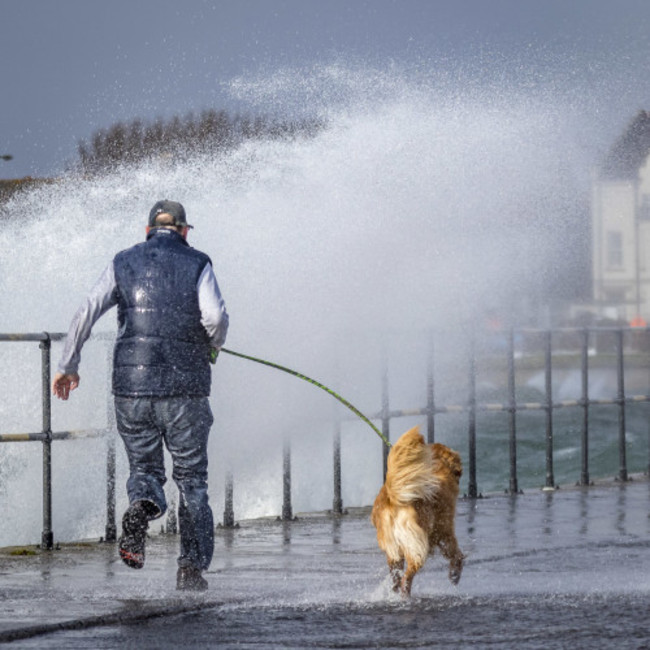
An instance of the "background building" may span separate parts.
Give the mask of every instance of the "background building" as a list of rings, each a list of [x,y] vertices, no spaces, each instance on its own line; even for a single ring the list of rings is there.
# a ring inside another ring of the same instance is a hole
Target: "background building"
[[[623,320],[630,324],[644,326],[650,317],[650,112],[640,111],[622,135],[614,144],[594,178],[592,202],[592,262],[593,296],[597,314],[601,318]]]

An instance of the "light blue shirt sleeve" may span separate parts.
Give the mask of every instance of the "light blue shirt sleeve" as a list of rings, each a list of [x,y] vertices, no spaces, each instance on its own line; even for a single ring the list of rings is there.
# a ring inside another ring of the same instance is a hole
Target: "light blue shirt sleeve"
[[[113,261],[106,268],[75,314],[68,331],[61,359],[58,365],[58,371],[66,374],[77,373],[79,366],[82,347],[89,337],[95,323],[108,309],[117,304],[116,288]]]
[[[218,350],[224,345],[229,324],[229,317],[212,266],[208,263],[204,269],[197,283],[198,298],[201,315],[201,322],[209,336],[212,347]]]

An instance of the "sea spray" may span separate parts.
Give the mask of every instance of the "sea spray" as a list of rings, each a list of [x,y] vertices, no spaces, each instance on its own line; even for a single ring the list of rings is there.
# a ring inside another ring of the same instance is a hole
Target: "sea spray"
[[[5,245],[0,265],[2,306],[0,332],[65,331],[78,304],[116,252],[143,239],[147,213],[156,199],[167,198],[182,202],[194,227],[188,241],[211,256],[232,319],[227,347],[298,369],[334,388],[367,414],[376,414],[381,405],[381,379],[384,366],[389,370],[391,407],[422,408],[426,398],[426,363],[432,332],[439,332],[437,362],[441,399],[466,387],[466,335],[495,312],[508,321],[530,322],[536,312],[521,307],[559,278],[574,229],[576,197],[584,193],[590,160],[573,138],[577,110],[564,98],[541,93],[465,90],[433,74],[434,82],[411,82],[393,67],[383,71],[336,67],[313,78],[308,71],[283,72],[268,79],[236,80],[232,87],[258,108],[278,110],[292,96],[293,106],[310,106],[321,127],[311,137],[250,141],[214,157],[162,158],[88,179],[70,175],[16,197],[6,206]],[[220,518],[225,471],[234,472],[236,518],[278,514],[281,507],[282,443],[292,441],[295,508],[301,511],[331,507],[331,450],[335,419],[342,416],[343,500],[349,506],[369,504],[381,481],[381,442],[364,424],[348,420],[321,391],[276,371],[235,359],[220,358],[213,373],[214,426],[210,444],[211,499]],[[103,535],[104,441],[55,442],[54,534],[59,540]],[[39,539],[39,451],[35,442],[0,447],[2,545]],[[81,387],[66,404],[53,404],[53,429],[104,427],[107,421],[107,349],[104,341],[90,341],[82,356]],[[6,366],[15,372],[0,379],[2,432],[38,430],[39,370],[27,343],[0,349]],[[440,440],[465,452],[463,421],[440,426]],[[124,505],[125,459],[118,440],[118,513]],[[95,327],[96,332],[115,332],[115,313],[108,313]],[[412,422],[392,421],[393,439]],[[61,349],[53,346],[53,365]]]

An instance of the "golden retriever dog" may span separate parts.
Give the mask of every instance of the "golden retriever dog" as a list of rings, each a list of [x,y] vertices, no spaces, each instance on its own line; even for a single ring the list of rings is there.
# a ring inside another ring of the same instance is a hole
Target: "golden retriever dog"
[[[455,516],[462,466],[459,454],[442,444],[426,444],[417,426],[402,435],[392,448],[388,456],[386,480],[375,500],[371,516],[371,520],[377,531],[378,546],[385,552],[394,588],[407,598],[410,594],[413,578],[437,546],[449,563],[449,579],[454,585],[459,582],[463,566],[464,555],[459,548],[455,534]]]

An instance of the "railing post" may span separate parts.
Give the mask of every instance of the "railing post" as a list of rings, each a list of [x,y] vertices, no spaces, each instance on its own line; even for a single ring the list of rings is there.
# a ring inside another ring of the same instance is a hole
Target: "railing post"
[[[116,481],[116,455],[114,429],[109,426],[106,442],[107,446],[106,467],[106,519],[105,538],[106,542],[115,542],[117,538],[116,515],[115,489]]]
[[[285,438],[283,446],[283,495],[282,520],[289,521],[293,519],[291,496],[291,454],[290,443],[288,439]]]
[[[53,550],[52,511],[52,473],[51,450],[52,437],[51,422],[51,398],[50,391],[51,369],[51,340],[48,333],[44,333],[46,337],[40,344],[42,368],[42,431],[46,436],[43,442],[43,526],[41,548],[48,550]]]
[[[383,370],[382,379],[382,434],[386,440],[390,440],[390,421],[389,398],[388,375],[387,363],[385,361]],[[382,447],[383,453],[382,457],[383,465],[383,480],[386,481],[387,467],[387,463],[389,451],[389,447],[382,441]]]
[[[546,413],[546,478],[545,489],[555,489],[553,462],[553,403],[552,380],[552,333],[550,329],[545,332],[545,379],[546,401],[545,409]]]
[[[619,469],[618,480],[625,482],[628,478],[626,458],[626,423],[625,400],[624,369],[624,347],[623,330],[619,328],[616,332],[617,366],[617,401],[619,408],[619,414],[618,418],[619,428]]]
[[[229,470],[226,474],[225,483],[225,503],[223,517],[223,528],[235,528],[234,503],[234,486],[233,473]]]
[[[517,463],[516,419],[515,351],[514,348],[514,330],[511,326],[508,333],[508,406],[509,428],[509,445],[510,467],[509,492],[512,494],[518,494]]]
[[[341,471],[341,428],[340,421],[337,420],[333,438],[333,487],[334,491],[333,502],[333,513],[338,514],[343,514],[342,490]]]
[[[116,458],[115,437],[116,421],[114,403],[111,397],[111,387],[112,346],[109,342],[106,348],[107,352],[106,356],[107,368],[107,422],[106,443],[107,447],[106,464],[106,519],[105,538],[106,542],[115,542],[117,538],[116,515]]]
[[[435,389],[434,366],[434,343],[433,336],[431,336],[430,343],[427,370],[427,442],[432,445],[435,441]]]
[[[581,368],[582,388],[581,404],[583,411],[581,434],[581,470],[580,485],[589,486],[589,461],[588,457],[589,447],[589,402],[588,377],[589,373],[588,360],[589,330],[585,328],[582,334]]]
[[[176,501],[173,496],[169,501],[168,505],[167,516],[166,518],[164,532],[169,535],[176,535],[178,532],[178,507]]]
[[[469,475],[468,494],[469,498],[478,498],[478,493],[476,475],[476,370],[475,347],[474,329],[472,328],[469,344],[469,382],[468,391],[469,395],[468,400],[468,440],[469,462]]]

